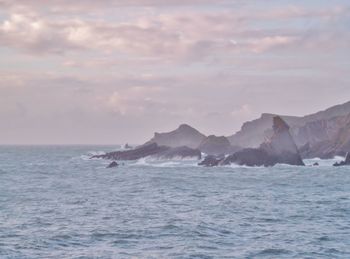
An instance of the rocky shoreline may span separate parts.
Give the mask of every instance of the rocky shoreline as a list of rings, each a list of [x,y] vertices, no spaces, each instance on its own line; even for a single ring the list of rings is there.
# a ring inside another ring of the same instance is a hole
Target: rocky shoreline
[[[101,158],[116,161],[138,160],[142,158],[149,157],[160,160],[183,159],[194,159],[199,160],[199,165],[210,167],[234,164],[248,166],[262,166],[269,167],[278,164],[285,164],[297,166],[305,166],[303,159],[316,157],[323,158],[329,158],[339,155],[343,156],[347,155],[345,161],[339,162],[333,166],[350,165],[350,102],[341,105],[335,106],[323,111],[303,117],[281,116],[269,114],[263,114],[261,118],[244,124],[241,130],[234,135],[229,137],[212,135],[206,136],[194,128],[186,124],[180,125],[176,130],[164,133],[155,133],[153,137],[143,145],[132,148],[128,144],[124,151],[111,152],[103,155],[96,155],[91,158]],[[114,163],[111,167],[117,167]]]
[[[197,143],[198,147],[194,148],[183,146],[176,146],[172,140],[164,137],[165,135],[169,138],[176,136],[181,144],[190,142],[192,147],[194,146],[195,141],[191,140],[191,135],[198,135],[196,130],[187,125],[181,125],[177,130],[164,134],[161,140],[157,143],[160,135],[156,134],[155,138],[142,145],[130,150],[112,152],[102,155],[96,155],[91,158],[100,158],[118,161],[136,160],[141,158],[150,157],[157,159],[182,159],[191,158],[201,160],[203,152],[206,157],[199,165],[208,166],[216,166],[234,164],[250,166],[273,166],[279,163],[304,166],[304,164],[296,146],[289,132],[289,127],[280,117],[276,116],[272,121],[274,133],[269,139],[262,143],[260,147],[256,149],[233,147],[225,137],[219,137],[213,136],[205,137]],[[172,143],[172,147],[164,145],[164,143]],[[118,164],[111,164],[110,167],[116,167]]]

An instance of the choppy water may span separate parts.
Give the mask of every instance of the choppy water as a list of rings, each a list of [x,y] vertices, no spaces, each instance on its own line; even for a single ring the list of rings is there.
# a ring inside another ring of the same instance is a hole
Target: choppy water
[[[196,167],[194,161],[176,162],[148,162],[143,160],[114,169],[105,169],[107,162],[102,160],[86,160],[90,151],[111,150],[111,147],[0,147],[0,258],[350,258],[350,168],[335,168],[328,166],[333,161],[321,161],[322,166],[305,168],[282,166],[274,168],[206,168]]]

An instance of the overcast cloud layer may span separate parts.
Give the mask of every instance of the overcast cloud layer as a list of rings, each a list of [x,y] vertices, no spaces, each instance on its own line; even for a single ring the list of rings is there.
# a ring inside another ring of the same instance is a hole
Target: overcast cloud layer
[[[0,0],[0,144],[91,144],[142,143],[151,137],[154,131],[167,131],[175,128],[182,123],[189,123],[206,134],[230,135],[237,131],[244,121],[258,118],[262,112],[296,115],[311,113],[349,100],[350,94],[350,2],[345,0],[323,1],[243,0],[98,0]]]

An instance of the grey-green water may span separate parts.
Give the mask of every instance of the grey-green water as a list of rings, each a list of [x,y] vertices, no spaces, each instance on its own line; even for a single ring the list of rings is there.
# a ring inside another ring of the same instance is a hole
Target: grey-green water
[[[333,161],[322,162],[320,167],[301,167],[279,166],[272,168],[246,168],[242,167],[206,168],[197,167],[193,161],[148,162],[143,160],[113,169],[105,169],[108,161],[87,159],[90,151],[111,150],[111,147],[72,146],[68,147],[49,146],[45,147],[4,147],[0,148],[0,258],[350,258],[350,168],[334,168],[328,165]]]

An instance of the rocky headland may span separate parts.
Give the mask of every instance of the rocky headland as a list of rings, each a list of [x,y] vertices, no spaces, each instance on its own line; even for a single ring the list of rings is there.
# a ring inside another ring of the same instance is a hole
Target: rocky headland
[[[179,159],[192,158],[201,159],[201,152],[197,149],[193,149],[185,146],[172,148],[167,146],[160,146],[156,143],[148,143],[130,150],[124,151],[120,151],[110,152],[106,154],[102,155],[96,155],[91,158],[101,158],[110,160],[125,161],[136,160],[147,157],[151,157],[157,159],[172,159],[181,158]]]
[[[104,155],[93,156],[93,158],[102,158],[115,161],[132,160],[137,160],[141,158],[150,157],[157,159],[185,159],[190,158],[200,160],[204,157],[198,164],[204,166],[215,166],[235,164],[249,166],[273,166],[277,164],[286,164],[300,166],[304,165],[303,158],[331,158],[337,155],[344,156],[350,151],[350,102],[335,106],[320,112],[302,117],[292,116],[281,116],[273,114],[263,114],[259,119],[244,123],[240,131],[230,137],[211,135],[207,136],[187,124],[183,124],[173,131],[162,133],[155,133],[153,138],[142,145],[133,148],[128,145],[123,151],[110,152]],[[334,166],[350,164],[350,156],[344,161]]]
[[[290,127],[290,133],[301,154],[302,158],[331,158],[337,155],[344,156],[350,149],[350,102],[334,106],[322,111],[302,117],[292,116],[283,116],[279,115]],[[264,140],[271,137],[273,133],[270,121],[277,115],[264,113],[259,119],[244,123],[240,131],[228,137],[231,145],[238,146],[245,148],[258,148]]]

